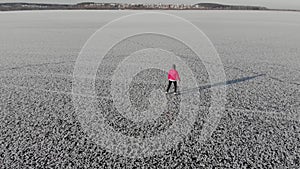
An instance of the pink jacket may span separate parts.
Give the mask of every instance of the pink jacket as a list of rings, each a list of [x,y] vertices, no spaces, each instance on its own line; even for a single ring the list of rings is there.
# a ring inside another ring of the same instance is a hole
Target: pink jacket
[[[170,71],[169,69],[168,76],[168,80],[175,81],[180,80],[179,74],[178,73],[175,69],[171,69]]]

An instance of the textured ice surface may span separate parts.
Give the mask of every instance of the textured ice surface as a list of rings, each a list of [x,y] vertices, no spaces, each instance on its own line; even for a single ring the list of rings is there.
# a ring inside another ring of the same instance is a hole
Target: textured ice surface
[[[111,20],[134,12],[128,11],[45,11],[41,12],[0,12],[0,150],[0,168],[135,168],[211,168],[215,167],[224,168],[300,168],[300,93],[299,89],[300,77],[300,45],[300,13],[286,12],[211,11],[191,11],[169,12],[185,18],[200,28],[210,39],[215,46],[223,62],[227,80],[227,98],[225,114],[212,137],[201,144],[197,139],[201,132],[210,102],[210,88],[207,84],[207,75],[203,65],[194,66],[200,74],[195,75],[199,83],[199,89],[187,90],[185,92],[199,92],[200,100],[195,105],[199,106],[200,110],[192,131],[181,143],[162,154],[151,157],[132,159],[111,153],[91,140],[80,124],[72,100],[73,68],[79,52],[87,39],[100,27]],[[107,123],[120,133],[133,137],[151,137],[166,131],[176,119],[176,113],[153,114],[146,123],[135,123],[117,114],[107,114]],[[138,110],[151,109],[162,110],[156,107],[168,98],[156,98],[166,84],[157,78],[162,76],[162,72],[153,70],[142,72],[131,84],[131,100]],[[98,74],[96,81],[97,87],[98,105],[100,110],[108,107],[113,102],[108,88],[112,82],[110,78],[104,74]],[[140,78],[150,74],[154,87],[159,90],[143,93],[140,89],[149,89],[149,81]],[[108,62],[97,71],[111,72],[114,62]],[[157,101],[152,106],[143,94]],[[120,50],[110,54],[121,54],[127,49]],[[165,43],[161,45],[175,45],[175,43]],[[78,96],[89,100],[89,96]],[[152,42],[142,38],[147,43]],[[179,99],[173,99],[177,103]]]

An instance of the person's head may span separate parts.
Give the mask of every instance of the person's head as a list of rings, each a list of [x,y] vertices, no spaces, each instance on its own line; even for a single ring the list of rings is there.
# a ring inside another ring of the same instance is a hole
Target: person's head
[[[176,65],[174,63],[172,66],[173,69],[176,69]]]

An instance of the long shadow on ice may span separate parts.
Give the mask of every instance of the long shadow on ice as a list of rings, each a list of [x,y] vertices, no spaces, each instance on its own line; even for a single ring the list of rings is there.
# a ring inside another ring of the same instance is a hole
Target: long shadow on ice
[[[267,74],[260,74],[258,75],[245,77],[231,80],[229,80],[225,82],[221,82],[213,84],[203,85],[195,88],[185,89],[181,90],[179,93],[179,95],[186,94],[194,92],[196,92],[206,89],[213,88],[211,87],[223,86],[239,83],[247,81],[254,79],[258,77],[264,76]]]

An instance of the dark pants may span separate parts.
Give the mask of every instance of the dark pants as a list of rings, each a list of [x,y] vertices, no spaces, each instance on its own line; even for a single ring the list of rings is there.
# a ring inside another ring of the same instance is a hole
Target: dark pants
[[[172,83],[174,83],[175,90],[173,91],[176,92],[177,92],[177,81],[169,81],[168,88],[167,87],[167,92],[168,92],[170,88]]]

